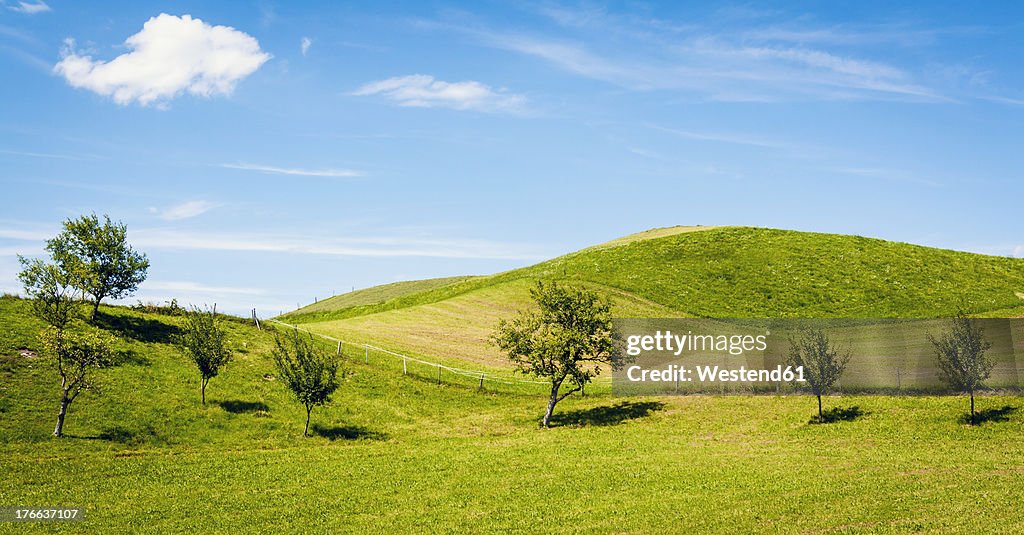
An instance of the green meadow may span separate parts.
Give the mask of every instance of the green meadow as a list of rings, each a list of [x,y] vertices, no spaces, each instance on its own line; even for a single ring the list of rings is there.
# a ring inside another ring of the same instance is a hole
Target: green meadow
[[[332,403],[313,411],[312,437],[301,437],[305,411],[276,379],[270,352],[276,327],[266,321],[262,331],[243,319],[226,321],[236,358],[207,387],[207,405],[200,404],[198,371],[170,343],[182,318],[156,310],[101,306],[100,325],[118,335],[121,364],[98,372],[101,389],[84,393],[70,408],[63,440],[51,437],[60,389],[54,369],[38,351],[39,322],[32,318],[27,301],[6,296],[0,303],[0,504],[85,507],[85,522],[33,525],[39,531],[68,532],[213,532],[525,532],[682,533],[1024,532],[1024,404],[1018,396],[984,395],[977,400],[984,422],[967,426],[965,397],[831,396],[824,401],[837,421],[812,425],[816,400],[800,395],[614,397],[603,384],[559,403],[553,429],[537,428],[545,403],[544,385],[487,383],[445,372],[438,383],[435,368],[411,363],[404,374],[401,359],[371,351],[367,362],[363,342],[430,360],[511,378],[510,369],[484,339],[496,320],[527,304],[524,295],[536,278],[568,281],[604,290],[622,316],[845,317],[937,317],[966,306],[975,315],[1021,316],[1024,262],[853,237],[741,228],[716,228],[697,231],[660,231],[587,249],[524,269],[497,275],[393,286],[326,301],[280,319],[351,340],[342,357],[345,378]],[[334,343],[318,341],[326,351],[337,351]],[[0,532],[26,525],[0,524]]]

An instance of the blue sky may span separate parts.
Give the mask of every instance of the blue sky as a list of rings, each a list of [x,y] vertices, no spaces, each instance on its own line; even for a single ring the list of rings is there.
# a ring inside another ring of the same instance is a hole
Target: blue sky
[[[219,304],[221,309],[274,314],[334,293],[404,279],[493,272],[513,268],[640,230],[679,224],[737,224],[856,234],[1008,256],[1024,256],[1021,217],[1024,108],[1024,6],[1014,3],[961,4],[868,2],[840,3],[454,3],[140,2],[1,1],[0,10],[0,175],[5,201],[0,220],[0,291],[18,291],[16,254],[37,255],[63,219],[92,211],[126,222],[131,240],[153,260],[137,299]]]

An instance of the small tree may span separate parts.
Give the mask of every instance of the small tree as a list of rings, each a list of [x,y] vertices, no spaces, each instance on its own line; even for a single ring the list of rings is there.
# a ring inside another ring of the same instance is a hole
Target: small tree
[[[791,345],[788,364],[795,367],[803,367],[804,375],[811,392],[817,397],[818,407],[818,422],[824,422],[821,397],[829,393],[840,378],[850,358],[850,354],[841,355],[822,329],[808,327],[802,330],[797,339],[789,341]]]
[[[280,377],[288,388],[292,391],[298,401],[305,406],[307,414],[303,436],[308,436],[308,432],[311,412],[314,407],[331,401],[331,396],[339,385],[337,378],[338,365],[336,360],[315,347],[311,337],[302,337],[296,328],[291,335],[286,335],[285,339],[275,336],[274,360]]]
[[[514,319],[500,321],[491,337],[493,343],[508,354],[509,358],[521,373],[549,379],[551,383],[550,394],[542,425],[548,428],[556,404],[581,389],[601,372],[601,365],[609,365],[618,370],[623,361],[614,357],[614,340],[609,303],[594,292],[588,290],[538,282],[530,293],[540,310],[521,311]],[[571,386],[565,393],[560,390],[567,380]]]
[[[979,327],[973,319],[968,317],[961,311],[950,321],[950,329],[937,338],[929,334],[929,339],[935,348],[941,378],[957,391],[968,393],[970,397],[970,424],[976,424],[975,402],[974,397],[975,391],[984,386],[983,382],[988,379],[995,364],[985,356],[986,351],[991,348],[991,344],[985,339],[983,329]]]
[[[46,247],[57,264],[63,271],[71,276],[73,285],[92,296],[92,312],[89,320],[94,322],[101,300],[106,297],[117,299],[131,295],[146,277],[149,262],[145,255],[134,251],[127,242],[125,224],[111,222],[109,216],[104,216],[104,223],[94,214],[64,221],[64,230],[54,238],[48,241]]]
[[[176,338],[176,343],[182,351],[196,364],[201,376],[201,400],[205,406],[205,389],[210,379],[218,375],[220,368],[231,360],[231,349],[226,339],[226,335],[217,317],[215,308],[206,312],[194,307],[186,315],[181,334]]]
[[[91,376],[93,370],[113,364],[111,347],[113,342],[109,336],[98,330],[91,328],[80,330],[69,330],[59,329],[52,326],[43,331],[42,337],[44,346],[55,359],[56,366],[61,378],[61,399],[56,425],[53,433],[54,437],[62,437],[64,424],[68,408],[82,391],[95,388],[95,384]]]
[[[93,386],[90,377],[91,370],[110,364],[110,342],[108,338],[96,331],[74,332],[70,328],[78,316],[78,306],[73,296],[72,275],[58,265],[40,260],[18,257],[24,269],[18,274],[26,293],[32,300],[33,313],[49,325],[40,336],[47,353],[54,358],[54,362],[61,379],[61,395],[57,421],[53,434],[56,438],[63,436],[63,428],[68,408],[81,392]]]

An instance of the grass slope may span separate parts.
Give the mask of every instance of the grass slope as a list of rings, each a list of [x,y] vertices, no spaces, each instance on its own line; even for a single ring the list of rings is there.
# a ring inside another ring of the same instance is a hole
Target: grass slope
[[[35,349],[36,321],[29,319],[27,302],[5,297],[0,304],[0,481],[0,505],[76,505],[87,507],[85,523],[36,525],[50,532],[183,532],[201,526],[204,532],[604,532],[678,533],[683,532],[1024,532],[1019,506],[1024,499],[1024,415],[1013,409],[996,410],[994,420],[973,428],[958,421],[967,406],[964,398],[830,398],[828,406],[860,407],[860,418],[828,425],[807,425],[816,403],[809,397],[710,397],[614,399],[602,394],[569,399],[559,405],[555,430],[536,428],[545,400],[541,393],[484,391],[402,373],[349,354],[344,366],[348,374],[332,405],[313,411],[315,437],[301,438],[302,410],[272,377],[273,367],[267,355],[272,336],[241,323],[229,323],[231,339],[244,350],[208,387],[208,406],[199,404],[198,381],[191,364],[167,343],[179,319],[103,306],[103,323],[121,334],[130,363],[102,372],[103,392],[86,392],[72,406],[66,428],[71,438],[56,440],[49,437],[56,409],[56,375],[44,357],[22,358],[14,349]],[[1020,407],[1020,398],[982,397],[979,408]]]
[[[302,314],[333,311],[362,306],[375,305],[400,297],[425,291],[474,278],[470,276],[457,276],[451,277],[397,282],[358,290],[334,296],[298,309],[292,314]]]
[[[373,342],[410,353],[500,365],[500,356],[485,342],[497,319],[529,304],[528,289],[535,280],[557,280],[598,288],[619,303],[614,312],[621,317],[670,316],[743,317],[933,317],[954,314],[960,307],[978,316],[1019,316],[1024,314],[1024,301],[1016,294],[1024,290],[1024,260],[974,254],[852,236],[741,227],[675,227],[644,232],[521,269],[447,284],[368,305],[283,315],[282,321],[305,324],[310,330],[352,340]]]

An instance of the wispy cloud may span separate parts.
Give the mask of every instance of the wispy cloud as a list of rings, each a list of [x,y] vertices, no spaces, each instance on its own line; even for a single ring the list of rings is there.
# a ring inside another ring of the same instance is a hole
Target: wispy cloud
[[[162,209],[156,208],[150,208],[150,212],[156,214],[162,219],[170,221],[186,219],[196,217],[222,205],[221,204],[202,200],[194,200],[185,202]]]
[[[402,106],[413,107],[443,107],[461,110],[472,110],[490,112],[507,112],[519,110],[526,100],[523,95],[513,94],[501,89],[495,89],[477,81],[446,82],[427,75],[410,75],[382,80],[365,84],[351,94],[358,96],[380,95]]]
[[[385,258],[390,257],[411,257],[522,260],[539,260],[550,257],[550,251],[542,251],[530,245],[485,240],[424,237],[421,232],[408,236],[402,234],[388,235],[343,237],[302,233],[293,234],[192,232],[168,228],[129,229],[129,241],[139,249],[197,250],[235,252],[253,252]],[[13,224],[0,227],[0,238],[35,243],[28,246],[36,247],[57,233],[55,229],[31,228]]]
[[[189,281],[147,281],[142,285],[145,289],[150,290],[176,292],[191,294],[197,294],[220,295],[224,294],[231,295],[264,295],[268,291],[258,288],[219,286],[211,286]]]
[[[931,179],[924,178],[907,171],[896,169],[861,167],[842,167],[832,169],[833,172],[842,174],[875,179],[910,183],[935,187],[942,187],[941,183]]]
[[[870,58],[850,54],[848,49],[838,50],[828,38],[842,39],[833,28],[816,28],[760,30],[746,26],[734,29],[721,29],[715,25],[675,24],[669,21],[631,16],[612,15],[600,9],[574,9],[543,7],[540,14],[571,30],[554,37],[540,33],[525,33],[477,24],[434,22],[419,22],[423,28],[461,33],[485,45],[538,58],[570,73],[637,91],[674,90],[689,92],[700,98],[723,101],[834,100],[838,99],[940,101],[954,100],[921,81],[928,77],[907,70],[891,62],[890,56],[877,54]],[[610,32],[615,34],[614,47],[608,46]]]
[[[247,163],[238,163],[236,164],[220,164],[220,166],[225,168],[260,172],[264,173],[288,175],[318,177],[334,177],[343,178],[364,176],[364,172],[348,169],[315,169],[289,168],[266,165]]]
[[[6,6],[9,10],[24,14],[32,15],[52,11],[52,9],[44,2],[40,0],[36,0],[28,2],[24,1],[19,1],[15,4],[9,4]]]
[[[130,232],[132,244],[142,249],[155,248],[178,250],[240,251],[337,256],[366,257],[418,257],[480,259],[537,260],[546,257],[540,252],[524,246],[483,240],[433,239],[394,237],[340,238],[332,236],[246,234],[195,233],[163,229],[144,229]]]
[[[0,228],[0,238],[6,239],[26,241],[40,241],[50,239],[54,233],[40,230],[27,230],[20,228]]]
[[[145,105],[167,101],[185,92],[204,97],[230,94],[238,82],[260,68],[271,56],[261,50],[257,40],[248,34],[226,26],[213,26],[187,15],[181,17],[161,14],[148,20],[141,31],[129,37],[123,44],[129,51],[109,61],[94,60],[91,56],[75,50],[73,40],[67,39],[62,60],[54,66],[54,72],[61,74],[71,86],[86,89],[111,98],[119,104],[126,105],[135,102]]]
[[[652,124],[647,124],[646,126],[651,129],[694,141],[704,141],[769,149],[786,150],[794,150],[796,146],[783,142],[758,138],[740,134],[713,132],[705,132],[670,128]]]
[[[311,38],[305,36],[301,38],[300,45],[302,56],[306,56],[313,42]]]
[[[61,159],[68,160],[81,161],[102,159],[101,157],[89,155],[84,156],[54,153],[47,153],[1,149],[0,150],[0,154],[4,154],[18,156],[23,156],[37,158]]]

